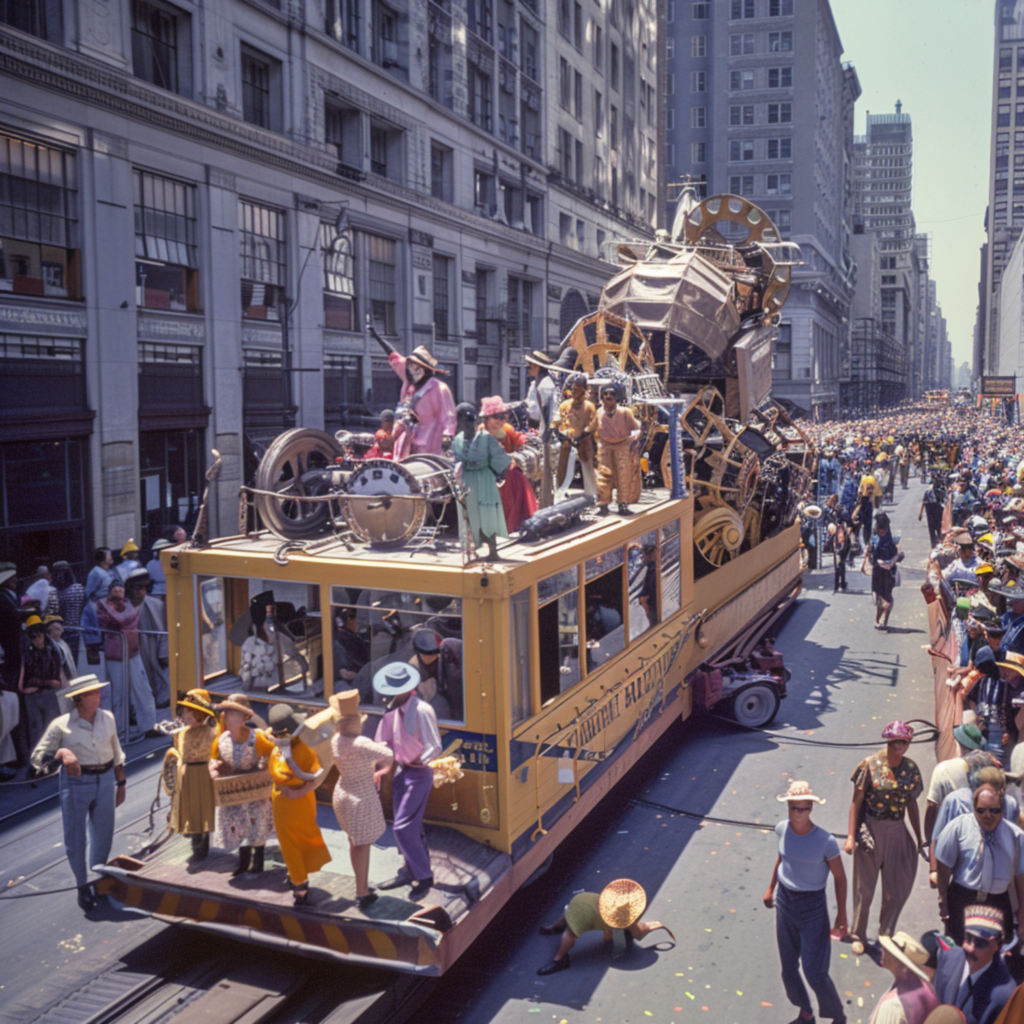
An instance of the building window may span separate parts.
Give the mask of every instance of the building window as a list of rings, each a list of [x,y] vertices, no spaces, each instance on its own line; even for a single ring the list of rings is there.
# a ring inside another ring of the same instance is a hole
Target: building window
[[[735,91],[746,91],[754,89],[754,72],[751,68],[746,70],[735,70],[730,72],[730,90]]]
[[[499,53],[508,60],[513,60],[516,47],[515,42],[515,13],[514,8],[510,0],[497,0],[498,4],[497,23],[497,34],[498,38],[497,47]]]
[[[755,0],[731,0],[730,18],[733,20],[747,19],[751,19],[755,17]]]
[[[347,426],[357,426],[360,421],[351,418],[367,414],[363,394],[362,359],[358,356],[325,351],[323,358],[324,412],[325,428],[332,432]]]
[[[575,175],[574,179],[577,185],[584,185],[584,154],[583,143],[579,140],[574,141],[575,159]]]
[[[730,161],[748,161],[754,159],[754,144],[753,140],[734,140],[730,142]]]
[[[1006,105],[999,105],[997,109],[997,127],[1008,127],[1010,123],[1010,107],[1007,103]]]
[[[433,300],[433,316],[434,336],[436,340],[447,340],[450,332],[450,284],[452,259],[434,254],[432,258]]]
[[[402,180],[402,131],[386,124],[374,123],[370,129],[370,169],[374,174],[397,181]]]
[[[702,106],[700,107],[691,107],[691,128],[706,128],[706,108]]]
[[[618,120],[618,110],[616,106],[612,105],[609,111],[609,137],[610,145],[613,150],[617,150],[619,143]]]
[[[730,55],[747,55],[755,53],[755,37],[753,33],[731,34],[729,38],[730,44]]]
[[[571,92],[571,77],[569,63],[564,57],[559,57],[559,103],[564,109],[569,110],[570,106]]]
[[[354,240],[351,229],[338,233],[333,225],[321,224],[321,243],[324,271],[324,299],[325,327],[337,330],[353,331],[357,329],[355,302],[355,269]]]
[[[271,58],[243,45],[241,53],[242,92],[243,117],[245,121],[270,130],[281,130],[280,108],[280,64]]]
[[[702,2],[698,3],[692,3],[691,7],[692,17],[693,20],[706,20],[708,17],[708,11],[710,4],[707,2]]]
[[[748,105],[742,106],[734,105],[729,107],[729,122],[730,126],[751,125],[755,124],[754,115],[754,105]]]
[[[781,52],[791,52],[793,48],[793,35],[792,31],[784,31],[780,32],[770,32],[768,35],[768,50],[770,53]]]
[[[452,178],[453,152],[450,148],[442,146],[436,143],[431,143],[431,193],[434,198],[450,203],[453,199],[453,183]]]
[[[488,132],[492,131],[492,114],[493,106],[491,77],[475,65],[469,64],[469,113],[471,121],[479,127]]]
[[[538,81],[538,56],[539,38],[536,30],[522,18],[520,23],[521,53],[521,62],[520,69],[527,77],[534,81]]]
[[[613,43],[610,46],[610,73],[611,87],[616,90],[620,90],[620,71],[619,50],[617,44]]]
[[[604,109],[603,96],[601,92],[595,90],[594,97],[594,118],[595,132],[598,137],[603,136],[605,128],[604,119]]]
[[[1015,125],[1020,126],[1024,125],[1024,102],[1017,102],[1015,109]]]
[[[707,39],[706,35],[701,34],[691,36],[691,57],[706,57]]]
[[[696,71],[691,73],[691,91],[701,93],[706,91],[706,71]]]
[[[675,111],[673,107],[669,107],[666,111],[666,129],[670,132],[674,131],[675,127]]]
[[[791,231],[792,210],[788,209],[779,210],[769,211],[768,215],[775,225],[779,232],[781,237],[788,237]]]
[[[766,178],[766,193],[769,195],[787,195],[791,194],[791,174],[769,174]]]
[[[559,238],[560,244],[568,248],[572,247],[572,227],[573,223],[572,218],[569,214],[559,213]]]
[[[579,72],[575,70],[574,75],[573,104],[573,113],[577,120],[582,120],[583,116],[583,75]]]
[[[34,296],[77,299],[81,297],[77,211],[76,157],[71,153],[0,134],[0,291]]]
[[[602,27],[593,22],[593,61],[595,68],[599,71],[603,71],[604,63],[604,47],[603,32]]]
[[[773,379],[782,380],[790,380],[792,368],[792,329],[791,324],[785,323],[780,325],[772,349],[772,370]]]
[[[366,235],[369,284],[370,313],[373,326],[380,334],[394,336],[397,332],[397,268],[396,255],[397,245],[393,240],[370,234]]]
[[[496,210],[495,177],[486,171],[474,170],[474,199],[476,212],[485,216],[491,216]]]
[[[569,39],[571,31],[571,13],[570,0],[557,0],[558,4],[557,11],[557,25],[559,33],[565,38]]]
[[[706,142],[691,143],[691,158],[693,163],[701,163],[706,162]]]
[[[790,16],[793,14],[793,0],[769,0],[769,17]]]
[[[577,50],[582,51],[583,47],[583,17],[582,4],[575,2],[573,8],[573,41]]]
[[[729,181],[729,190],[732,195],[747,196],[752,195],[754,191],[754,179],[753,175],[745,175],[741,176],[730,176]]]
[[[573,178],[572,169],[573,145],[574,141],[566,129],[558,128],[556,158],[558,168],[565,180],[570,182]]]
[[[340,165],[362,172],[363,156],[361,134],[361,120],[359,110],[341,107],[329,101],[325,101],[325,142],[335,150]]]
[[[442,25],[438,22],[432,21],[430,26],[428,40],[428,92],[433,99],[450,109],[454,107],[451,25]]]
[[[768,88],[788,88],[792,87],[793,78],[791,65],[786,67],[768,68]]]
[[[58,45],[63,45],[62,14],[62,4],[51,0],[0,0],[0,23],[5,24]]]
[[[379,0],[372,0],[371,15],[371,61],[400,78],[408,78],[408,67],[407,48],[403,37],[405,29],[406,16],[400,14]]]
[[[136,169],[133,173],[136,268],[136,303],[138,307],[193,312],[199,312],[198,279],[196,249],[196,190],[194,186]]]
[[[506,336],[509,347],[532,349],[535,345],[532,325],[535,287],[533,282],[509,274],[508,279],[508,298],[506,314]]]
[[[767,139],[767,155],[768,159],[792,159],[792,142],[791,138],[782,138],[780,139]]]
[[[467,7],[468,11],[469,29],[486,42],[491,43],[493,35],[493,17],[491,7],[491,0],[468,0]],[[566,5],[566,0],[560,0],[559,14],[562,15],[562,7]]]
[[[769,124],[784,123],[792,123],[792,103],[774,103],[768,105],[767,112],[768,116],[767,119]]]
[[[181,74],[182,66],[188,68],[189,44],[188,16],[174,8],[145,0],[133,0],[131,9],[133,73],[137,77],[169,91],[189,94],[187,75]]]
[[[242,316],[247,318],[276,321],[280,319],[279,308],[283,301],[286,276],[285,212],[244,200],[239,200],[239,233],[242,270],[241,293]]]
[[[326,0],[326,30],[328,35],[350,48],[359,51],[359,0]]]

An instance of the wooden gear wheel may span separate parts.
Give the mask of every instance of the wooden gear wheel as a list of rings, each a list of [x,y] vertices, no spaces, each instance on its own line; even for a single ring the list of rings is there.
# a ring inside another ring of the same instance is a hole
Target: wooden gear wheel
[[[731,508],[721,507],[704,514],[694,525],[694,545],[698,552],[708,563],[716,568],[720,567],[740,550],[745,536],[744,519]]]
[[[639,326],[626,319],[603,311],[599,311],[582,318],[577,322],[564,340],[563,345],[573,348],[577,354],[574,372],[582,372],[593,378],[599,369],[612,366],[631,376],[657,374],[657,367],[647,337]]]

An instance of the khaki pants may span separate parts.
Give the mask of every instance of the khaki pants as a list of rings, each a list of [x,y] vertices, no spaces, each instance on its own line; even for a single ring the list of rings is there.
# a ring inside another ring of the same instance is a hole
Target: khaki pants
[[[604,444],[600,445],[599,466],[597,478],[598,505],[610,505],[612,498],[612,490],[616,492],[618,503],[629,504],[637,501],[640,497],[642,482],[639,459],[632,451],[632,439],[615,446]]]
[[[896,930],[899,916],[913,888],[917,867],[917,851],[904,821],[896,821],[865,816],[864,820],[874,839],[875,849],[869,852],[859,842],[853,853],[853,920],[852,937],[866,942],[871,905],[880,873],[882,878],[882,894],[878,935],[891,935]]]

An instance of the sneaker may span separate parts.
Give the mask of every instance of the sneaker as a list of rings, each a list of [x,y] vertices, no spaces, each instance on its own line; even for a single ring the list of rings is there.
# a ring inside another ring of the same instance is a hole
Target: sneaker
[[[567,954],[560,959],[555,959],[538,969],[537,974],[540,976],[547,976],[570,968],[571,964],[570,954]]]

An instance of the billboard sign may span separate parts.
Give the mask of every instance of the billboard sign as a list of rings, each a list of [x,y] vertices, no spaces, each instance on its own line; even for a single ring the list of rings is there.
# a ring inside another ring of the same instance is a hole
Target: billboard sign
[[[982,376],[981,394],[986,397],[1014,397],[1016,393],[1015,376]]]

